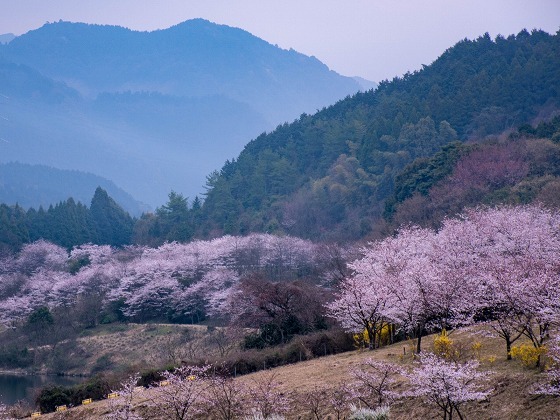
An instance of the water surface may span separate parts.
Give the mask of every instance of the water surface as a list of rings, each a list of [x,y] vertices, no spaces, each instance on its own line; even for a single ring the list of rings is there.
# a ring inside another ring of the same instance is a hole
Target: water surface
[[[34,402],[37,392],[43,387],[49,384],[68,386],[74,385],[82,382],[86,380],[85,378],[75,377],[52,376],[34,375],[17,375],[0,373],[0,402],[4,404],[11,405],[20,400],[24,400],[34,406]]]

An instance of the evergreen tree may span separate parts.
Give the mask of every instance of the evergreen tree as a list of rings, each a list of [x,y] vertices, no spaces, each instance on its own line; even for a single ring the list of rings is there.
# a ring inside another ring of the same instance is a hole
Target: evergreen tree
[[[192,236],[193,228],[190,218],[188,204],[188,200],[181,194],[172,191],[168,194],[169,199],[167,203],[156,210],[160,231],[161,237],[168,241],[187,242]]]
[[[90,213],[97,232],[97,243],[118,246],[126,245],[131,243],[132,231],[134,222],[130,215],[121,208],[102,188],[98,187],[93,196],[90,208]]]
[[[0,253],[19,250],[23,244],[29,241],[29,232],[25,223],[26,215],[24,210],[17,205],[12,207],[0,203]]]

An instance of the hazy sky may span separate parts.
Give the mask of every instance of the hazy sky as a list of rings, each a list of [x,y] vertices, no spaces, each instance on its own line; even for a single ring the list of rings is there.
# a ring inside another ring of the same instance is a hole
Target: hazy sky
[[[12,32],[18,35],[41,26],[46,22],[60,20],[119,25],[138,30],[151,30],[168,27],[188,19],[200,17],[214,22],[242,28],[271,43],[317,57],[335,71],[348,76],[359,76],[377,81],[412,71],[432,62],[446,49],[465,37],[472,39],[488,31],[493,38],[498,34],[507,35],[524,29],[538,28],[553,34],[560,29],[560,0],[239,0],[0,0],[0,34]]]

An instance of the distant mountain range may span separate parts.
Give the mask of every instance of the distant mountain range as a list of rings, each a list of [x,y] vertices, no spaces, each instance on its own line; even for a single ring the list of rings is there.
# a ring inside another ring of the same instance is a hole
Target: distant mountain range
[[[36,209],[42,206],[46,210],[50,205],[64,201],[71,197],[89,207],[92,198],[97,187],[101,187],[124,209],[132,215],[137,217],[147,210],[147,206],[135,200],[127,193],[116,186],[113,182],[95,175],[78,171],[60,170],[41,165],[31,165],[16,163],[0,164],[0,203],[12,205],[17,204],[26,209],[32,207]]]
[[[242,30],[195,19],[164,30],[139,32],[119,27],[65,22],[51,23],[13,39],[8,36],[1,37],[0,59],[0,162],[15,161],[90,172],[112,180],[140,200],[154,207],[164,203],[169,192],[175,190],[191,197],[202,192],[206,175],[237,154],[250,139],[304,113],[314,112],[348,95],[372,87],[368,82],[338,75],[315,58],[276,47]]]

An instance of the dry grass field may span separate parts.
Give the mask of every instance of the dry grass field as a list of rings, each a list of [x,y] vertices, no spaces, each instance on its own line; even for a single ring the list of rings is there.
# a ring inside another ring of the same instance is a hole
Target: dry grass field
[[[180,365],[182,360],[202,360],[222,356],[233,349],[239,341],[232,333],[219,328],[210,328],[199,325],[155,324],[110,324],[90,330],[67,346],[68,350],[64,362],[67,366],[58,366],[66,374],[87,376],[98,373],[140,371],[145,369],[170,365]]]
[[[547,420],[560,419],[560,399],[552,397],[532,395],[530,389],[542,378],[542,374],[538,369],[524,366],[519,360],[506,361],[505,356],[505,345],[502,340],[488,338],[479,330],[459,330],[449,335],[464,357],[477,359],[481,362],[480,369],[487,372],[488,384],[493,390],[489,398],[481,402],[466,404],[462,409],[465,419],[512,419],[536,419]],[[302,404],[295,401],[305,401],[310,399],[317,388],[336,390],[352,381],[351,369],[359,366],[366,358],[370,358],[392,362],[404,368],[414,363],[412,352],[415,344],[410,340],[372,351],[362,350],[324,357],[238,377],[236,381],[248,385],[266,379],[272,374],[279,385],[279,390],[295,402],[291,411],[288,415],[287,419],[312,419],[311,415],[304,409]],[[424,419],[441,418],[441,412],[418,399],[400,399],[391,405],[390,419]],[[103,418],[109,411],[108,401],[99,401],[87,406],[74,408],[65,413],[50,414],[43,417],[49,418],[66,418],[70,419]],[[143,408],[150,395],[150,389],[137,393],[134,401],[138,410],[148,418],[156,418]],[[129,343],[138,343],[143,339],[156,339],[161,336],[145,330],[142,336],[128,337]],[[106,338],[98,347],[106,350],[117,351],[111,339]],[[432,349],[434,337],[430,336],[423,339],[423,349],[428,351]],[[404,380],[397,385],[402,391],[407,387]],[[324,418],[336,418],[325,414]],[[121,344],[120,349],[128,348]],[[480,342],[480,346],[472,345]]]

